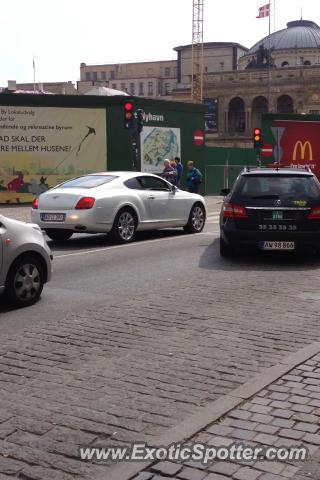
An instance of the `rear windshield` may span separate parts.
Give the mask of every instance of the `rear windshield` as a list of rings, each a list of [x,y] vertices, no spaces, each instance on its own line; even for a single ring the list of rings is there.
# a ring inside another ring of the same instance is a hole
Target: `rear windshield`
[[[87,175],[70,180],[60,185],[59,184],[59,188],[83,188],[87,189],[97,187],[107,183],[117,178],[117,176],[109,175]]]
[[[319,197],[320,193],[320,188],[313,176],[296,176],[292,175],[288,176],[276,175],[255,176],[243,175],[237,193],[242,197],[253,198],[274,197],[287,197],[315,199]]]

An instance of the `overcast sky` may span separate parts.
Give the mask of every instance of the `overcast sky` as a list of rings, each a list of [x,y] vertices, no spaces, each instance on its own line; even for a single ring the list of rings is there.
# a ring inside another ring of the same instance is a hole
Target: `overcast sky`
[[[80,63],[95,64],[171,59],[177,58],[172,47],[192,43],[192,0],[16,0],[2,0],[1,7],[0,86],[6,86],[9,79],[21,82],[33,82],[33,55],[36,62],[36,82],[78,80]],[[249,47],[268,34],[268,18],[256,19],[258,8],[266,4],[268,0],[204,0],[204,41],[233,41]],[[300,19],[302,6],[303,18],[320,23],[320,0],[276,0],[276,30],[283,29],[288,21]]]

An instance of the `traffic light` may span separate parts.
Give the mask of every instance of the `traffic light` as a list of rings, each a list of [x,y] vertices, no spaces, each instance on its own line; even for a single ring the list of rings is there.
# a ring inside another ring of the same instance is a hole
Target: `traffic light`
[[[134,129],[134,106],[133,102],[129,101],[126,101],[124,105],[124,127],[127,129]]]
[[[255,128],[254,131],[253,140],[254,138],[254,147],[255,149],[262,148],[263,145],[262,132],[260,128]]]
[[[136,113],[137,123],[137,132],[140,134],[143,129],[144,117],[144,113],[142,109],[137,109]]]

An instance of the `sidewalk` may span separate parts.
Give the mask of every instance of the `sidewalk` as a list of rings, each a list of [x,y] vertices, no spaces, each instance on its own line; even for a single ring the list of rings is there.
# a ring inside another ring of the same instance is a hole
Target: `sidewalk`
[[[122,465],[116,467],[110,478],[122,480],[230,480],[297,480],[320,480],[320,354],[317,354],[291,370],[247,400],[242,402],[226,414],[218,418],[199,433],[192,437],[183,441],[188,444],[203,443],[211,447],[225,447],[240,443],[245,446],[262,447],[288,447],[303,446],[308,448],[309,456],[305,462],[289,461],[263,461],[259,460],[250,462],[236,461],[213,461],[205,466],[201,462],[189,461],[181,464],[168,461],[155,462],[133,476],[126,476],[120,469]],[[250,384],[240,387],[244,393],[247,388],[250,396]],[[237,392],[231,392],[228,397],[237,396]],[[226,397],[225,402],[225,408],[228,409],[228,401]]]

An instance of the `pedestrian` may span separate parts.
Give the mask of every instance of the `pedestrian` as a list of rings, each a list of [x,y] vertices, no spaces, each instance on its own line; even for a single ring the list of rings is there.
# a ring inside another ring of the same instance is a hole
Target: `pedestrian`
[[[163,165],[164,167],[161,176],[169,182],[173,184],[175,184],[176,178],[176,170],[171,165],[171,163],[169,159],[165,159]]]
[[[188,171],[187,176],[187,181],[186,181],[189,192],[194,193],[198,193],[200,184],[202,183],[202,175],[199,169],[196,168],[193,161],[189,161],[187,164]]]
[[[177,186],[177,172],[175,160],[171,160],[170,163],[170,165],[173,169],[173,177],[171,182],[173,185]]]
[[[176,185],[179,189],[180,187],[181,180],[183,169],[183,165],[182,165],[180,157],[175,157],[176,171],[177,172]]]

